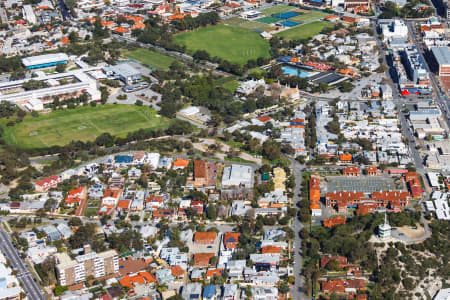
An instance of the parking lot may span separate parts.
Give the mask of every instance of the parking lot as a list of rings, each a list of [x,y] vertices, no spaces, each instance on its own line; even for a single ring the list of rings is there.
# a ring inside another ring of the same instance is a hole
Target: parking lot
[[[128,93],[123,92],[121,88],[118,92],[114,94],[110,95],[109,99],[108,99],[107,103],[128,104],[133,105],[138,100],[142,101],[144,106],[152,106],[156,110],[160,110],[158,104],[161,100],[161,95],[153,91],[148,88],[134,92]],[[126,95],[127,99],[122,100],[117,98],[120,95]]]
[[[346,191],[357,192],[370,193],[380,191],[392,190],[396,190],[403,187],[400,181],[397,185],[392,178],[379,176],[374,177],[370,176],[363,176],[358,178],[354,178],[346,177],[338,176],[340,177],[328,177],[327,188],[327,192],[337,192]]]

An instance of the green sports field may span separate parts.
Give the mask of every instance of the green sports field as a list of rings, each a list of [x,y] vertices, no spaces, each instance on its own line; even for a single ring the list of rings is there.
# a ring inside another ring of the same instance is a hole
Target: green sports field
[[[210,26],[175,35],[174,40],[181,45],[185,45],[191,54],[198,50],[206,50],[212,57],[216,56],[234,63],[245,64],[248,60],[260,57],[269,57],[269,52],[270,48],[269,43],[256,33],[250,30],[232,26],[220,25]]]
[[[244,28],[252,30],[269,31],[273,28],[272,27],[266,24],[260,22],[256,22],[259,20],[254,21],[250,21],[242,18],[236,17],[232,17],[234,18],[227,19],[223,21],[223,24],[238,27]]]
[[[315,22],[314,22],[299,26],[277,33],[276,36],[281,37],[285,39],[292,40],[297,40],[310,38],[320,33],[322,29],[327,27],[331,27],[334,26],[329,23],[321,21],[317,21]]]
[[[306,12],[300,15],[293,17],[288,20],[290,20],[301,23],[322,18],[328,15],[329,14],[318,11],[309,11],[311,12]]]
[[[165,71],[163,70],[168,70],[170,66],[175,60],[174,58],[146,49],[141,48],[136,50],[128,51],[123,52],[123,55],[128,58],[131,58],[155,69]]]
[[[262,13],[267,16],[269,16],[273,14],[283,13],[284,12],[294,9],[294,7],[287,5],[278,5],[276,6],[262,10],[261,13]]]
[[[108,104],[95,107],[88,106],[71,109],[53,111],[49,114],[43,114],[38,117],[27,116],[22,122],[18,123],[11,127],[5,125],[10,120],[4,119],[0,120],[0,124],[4,129],[4,133],[3,137],[6,143],[16,145],[23,148],[34,148],[45,147],[55,145],[64,145],[73,140],[80,140],[84,141],[93,140],[102,133],[107,132],[113,135],[125,137],[127,133],[142,128],[166,128],[169,122],[166,118],[156,116],[156,110],[145,106],[124,105],[116,104]]]

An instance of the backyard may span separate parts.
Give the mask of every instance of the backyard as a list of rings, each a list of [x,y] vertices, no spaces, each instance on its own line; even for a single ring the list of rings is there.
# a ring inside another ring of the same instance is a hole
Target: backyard
[[[246,64],[248,60],[260,57],[269,57],[269,51],[270,47],[268,42],[260,37],[259,34],[247,29],[238,27],[223,25],[218,25],[201,28],[188,32],[178,34],[174,36],[174,40],[178,43],[186,46],[191,54],[198,50],[206,50],[212,57],[216,56],[234,63]]]
[[[129,132],[144,128],[166,128],[170,122],[166,119],[156,115],[156,111],[151,108],[144,106],[141,107],[132,105],[107,105],[95,107],[90,106],[54,111],[49,114],[43,115],[36,117],[26,116],[23,121],[12,126],[6,126],[11,121],[7,119],[0,120],[0,124],[4,129],[3,139],[6,143],[16,145],[23,148],[36,148],[67,144],[73,140],[91,141],[101,134],[107,132],[113,135],[124,137]]]

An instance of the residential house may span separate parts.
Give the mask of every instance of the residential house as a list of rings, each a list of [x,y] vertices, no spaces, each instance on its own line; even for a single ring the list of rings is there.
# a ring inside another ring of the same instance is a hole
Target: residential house
[[[86,187],[81,186],[77,188],[77,189],[69,191],[67,197],[66,195],[65,203],[67,206],[72,207],[76,205],[76,204],[80,204],[81,201],[86,199],[87,195],[87,191]]]
[[[181,296],[182,296],[184,300],[201,300],[202,294],[202,285],[198,283],[191,283],[184,285],[182,288]]]
[[[178,159],[173,163],[173,167],[171,167],[175,170],[181,170],[185,168],[189,165],[189,160],[185,160],[180,158],[176,158]]]
[[[222,298],[224,300],[235,300],[239,299],[238,296],[238,285],[236,284],[225,284],[223,285]]]
[[[216,239],[217,233],[215,232],[196,232],[194,236],[194,242],[195,244],[208,245],[214,245]]]
[[[170,269],[166,268],[166,269],[157,270],[155,273],[156,278],[160,285],[166,284],[175,280],[175,278],[172,274]]]
[[[216,300],[216,285],[206,285],[203,291],[203,300]]]
[[[230,232],[226,232],[224,235],[223,239],[223,243],[226,249],[233,249],[237,248],[239,242],[239,238],[241,234],[239,233]]]
[[[58,184],[60,181],[60,177],[59,177],[55,175],[51,175],[50,177],[47,177],[43,179],[39,180],[35,183],[35,190],[38,192],[46,192],[50,189],[52,188],[56,188]]]
[[[204,268],[209,266],[210,260],[213,256],[214,258],[214,253],[196,253],[193,258],[194,262],[194,267],[200,268]]]

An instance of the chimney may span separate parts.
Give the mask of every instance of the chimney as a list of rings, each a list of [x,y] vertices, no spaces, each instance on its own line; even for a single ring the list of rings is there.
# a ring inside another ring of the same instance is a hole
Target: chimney
[[[84,254],[87,254],[91,252],[91,246],[88,244],[87,244],[83,246],[84,250]]]

